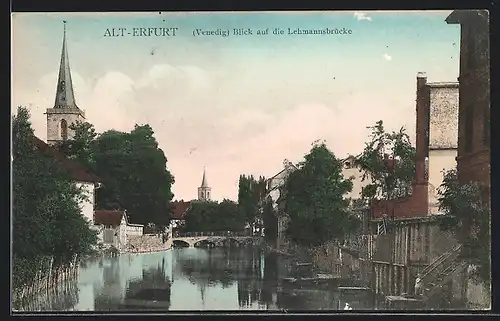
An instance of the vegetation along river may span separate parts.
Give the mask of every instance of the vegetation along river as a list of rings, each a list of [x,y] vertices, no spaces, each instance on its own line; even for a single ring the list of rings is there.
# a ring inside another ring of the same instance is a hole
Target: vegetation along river
[[[25,303],[22,310],[67,311],[168,310],[172,311],[229,310],[285,310],[290,311],[303,310],[343,310],[347,301],[353,309],[372,309],[371,300],[366,296],[345,298],[338,294],[335,286],[311,284],[304,286],[285,284],[282,279],[293,275],[292,264],[283,257],[255,248],[177,248],[164,252],[137,254],[126,254],[116,257],[100,258],[81,265],[78,278],[58,290],[58,293],[41,294]]]

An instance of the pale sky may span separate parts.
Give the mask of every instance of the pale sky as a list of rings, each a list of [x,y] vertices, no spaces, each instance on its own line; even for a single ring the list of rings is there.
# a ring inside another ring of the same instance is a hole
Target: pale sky
[[[417,72],[426,72],[430,81],[457,81],[459,69],[459,25],[447,25],[444,20],[450,11],[418,12],[194,13],[18,13],[12,15],[13,55],[13,112],[19,104],[30,107],[35,134],[46,140],[46,117],[43,113],[54,104],[63,32],[63,20],[67,21],[68,50],[77,105],[86,112],[87,120],[100,132],[111,129],[130,131],[136,123],[150,123],[160,145],[168,159],[167,168],[175,175],[174,198],[188,200],[196,198],[204,167],[214,200],[237,199],[239,174],[272,176],[281,170],[284,158],[297,163],[310,150],[312,141],[324,138],[328,147],[339,157],[360,153],[369,135],[366,127],[381,119],[390,130],[405,126],[413,139],[415,135],[415,97]],[[130,31],[138,27],[178,27],[177,37],[104,37],[107,28],[126,28]],[[193,29],[205,30],[251,28],[255,33],[250,36],[193,36]],[[289,29],[345,28],[353,30],[350,35],[287,35]],[[286,34],[278,36],[272,34],[273,28],[282,28]],[[267,29],[270,35],[255,35],[256,31]]]

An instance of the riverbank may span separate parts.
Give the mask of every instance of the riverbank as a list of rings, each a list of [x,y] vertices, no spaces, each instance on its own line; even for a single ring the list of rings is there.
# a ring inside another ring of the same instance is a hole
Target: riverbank
[[[77,257],[70,263],[63,266],[54,267],[51,260],[46,266],[42,266],[37,272],[34,279],[27,284],[12,289],[12,304],[14,309],[18,309],[24,302],[29,301],[31,297],[39,296],[40,294],[49,292],[53,290],[58,291],[59,288],[66,288],[65,284],[77,279],[79,264]]]
[[[282,282],[277,282],[276,276],[285,275],[289,262],[274,255],[264,255],[262,247],[254,247],[236,247],[230,248],[216,247],[209,250],[202,248],[181,248],[156,254],[121,255],[114,258],[106,257],[88,261],[81,265],[77,281],[46,294],[42,293],[24,306],[22,311],[94,311],[101,312],[135,310],[151,310],[161,301],[163,310],[177,311],[230,310],[309,310],[336,310],[338,299],[332,287],[312,283],[303,288],[299,286],[282,286]],[[134,307],[126,306],[134,299],[141,299]]]

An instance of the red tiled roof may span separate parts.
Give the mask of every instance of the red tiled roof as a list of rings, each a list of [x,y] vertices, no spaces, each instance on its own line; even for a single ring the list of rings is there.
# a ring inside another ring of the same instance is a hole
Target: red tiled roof
[[[51,156],[55,158],[58,162],[69,174],[72,179],[76,181],[85,182],[91,182],[95,183],[101,181],[99,177],[87,170],[82,166],[74,161],[70,160],[64,153],[60,152],[43,141],[35,136],[34,136],[33,140],[36,147],[41,151],[46,153]]]
[[[174,219],[179,220],[183,219],[187,212],[190,206],[190,202],[178,201],[173,201],[175,202],[171,202],[171,218]]]
[[[115,227],[119,226],[121,222],[124,212],[120,210],[95,210],[94,213],[94,225],[103,225]]]

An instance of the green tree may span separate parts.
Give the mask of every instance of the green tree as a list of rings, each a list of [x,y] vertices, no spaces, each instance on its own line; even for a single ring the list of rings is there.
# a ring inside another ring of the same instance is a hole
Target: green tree
[[[240,175],[239,179],[238,198],[238,204],[245,217],[247,223],[252,223],[257,219],[255,218],[260,218],[260,204],[265,195],[265,188],[266,182],[265,177],[261,176],[257,181],[253,176]]]
[[[491,214],[490,205],[483,201],[482,198],[480,185],[476,182],[472,182],[467,184],[460,184],[458,179],[457,170],[453,169],[444,173],[443,182],[438,190],[439,199],[439,207],[447,215],[443,217],[441,227],[446,230],[452,230],[462,245],[462,248],[460,256],[474,267],[470,276],[476,281],[483,281],[488,289],[491,282]]]
[[[192,201],[189,209],[186,215],[185,222],[184,231],[195,232],[202,232],[217,231],[221,230],[220,224],[218,224],[221,218],[217,212],[218,203],[213,201],[206,202],[204,201]]]
[[[357,157],[356,162],[359,167],[363,172],[362,181],[369,179],[370,183],[363,188],[362,193],[363,198],[370,199],[376,198],[389,200],[408,195],[411,193],[412,182],[415,174],[415,148],[411,146],[409,137],[404,128],[390,133],[386,132],[383,125],[383,121],[379,120],[374,126],[368,127],[371,130],[370,139],[365,145],[363,153]],[[395,161],[389,162],[385,158],[385,154]]]
[[[277,236],[277,219],[274,212],[271,199],[268,198],[263,200],[262,207],[262,214],[264,229],[264,237],[267,242],[272,242],[276,240]]]
[[[89,166],[100,176],[104,183],[96,194],[97,209],[126,209],[133,223],[154,223],[160,226],[167,226],[170,220],[169,209],[169,204],[173,196],[171,189],[174,182],[174,177],[166,168],[167,160],[163,151],[159,148],[152,129],[149,125],[136,125],[130,133],[110,130],[98,135],[91,124],[85,123],[77,123],[71,128],[75,130],[75,138],[68,141],[59,147],[73,158]]]
[[[298,165],[298,169],[291,173],[287,181],[284,191],[284,210],[290,217],[287,233],[293,241],[300,245],[313,246],[322,244],[329,240],[342,238],[347,231],[349,219],[348,202],[343,196],[353,189],[351,179],[345,179],[342,174],[342,162],[328,149],[324,143],[314,145],[309,154],[305,155],[305,160]]]
[[[219,203],[214,201],[210,202],[202,201],[197,201],[191,202],[191,206],[186,216],[185,225],[184,230],[194,232],[206,232],[229,231],[242,231],[245,227],[245,217],[236,203],[226,199]]]
[[[69,158],[90,169],[94,169],[95,160],[94,159],[95,141],[98,135],[92,124],[85,122],[77,121],[76,123],[72,123],[69,128],[74,131],[74,136],[72,140],[68,140],[57,143],[55,147],[67,155]]]
[[[12,165],[13,177],[13,284],[15,288],[28,284],[39,270],[43,270],[48,258],[53,258],[54,267],[67,264],[76,256],[83,256],[91,252],[97,241],[96,233],[90,229],[87,221],[81,213],[79,202],[88,196],[84,194],[70,178],[68,174],[52,156],[39,149],[34,148],[36,140],[30,121],[29,111],[25,108],[19,107],[12,121],[13,131],[13,161]]]
[[[237,203],[227,199],[224,199],[218,206],[217,210],[219,215],[221,219],[221,226],[224,227],[224,230],[231,231],[241,231],[245,229],[246,223],[246,218],[244,214],[241,210]]]

